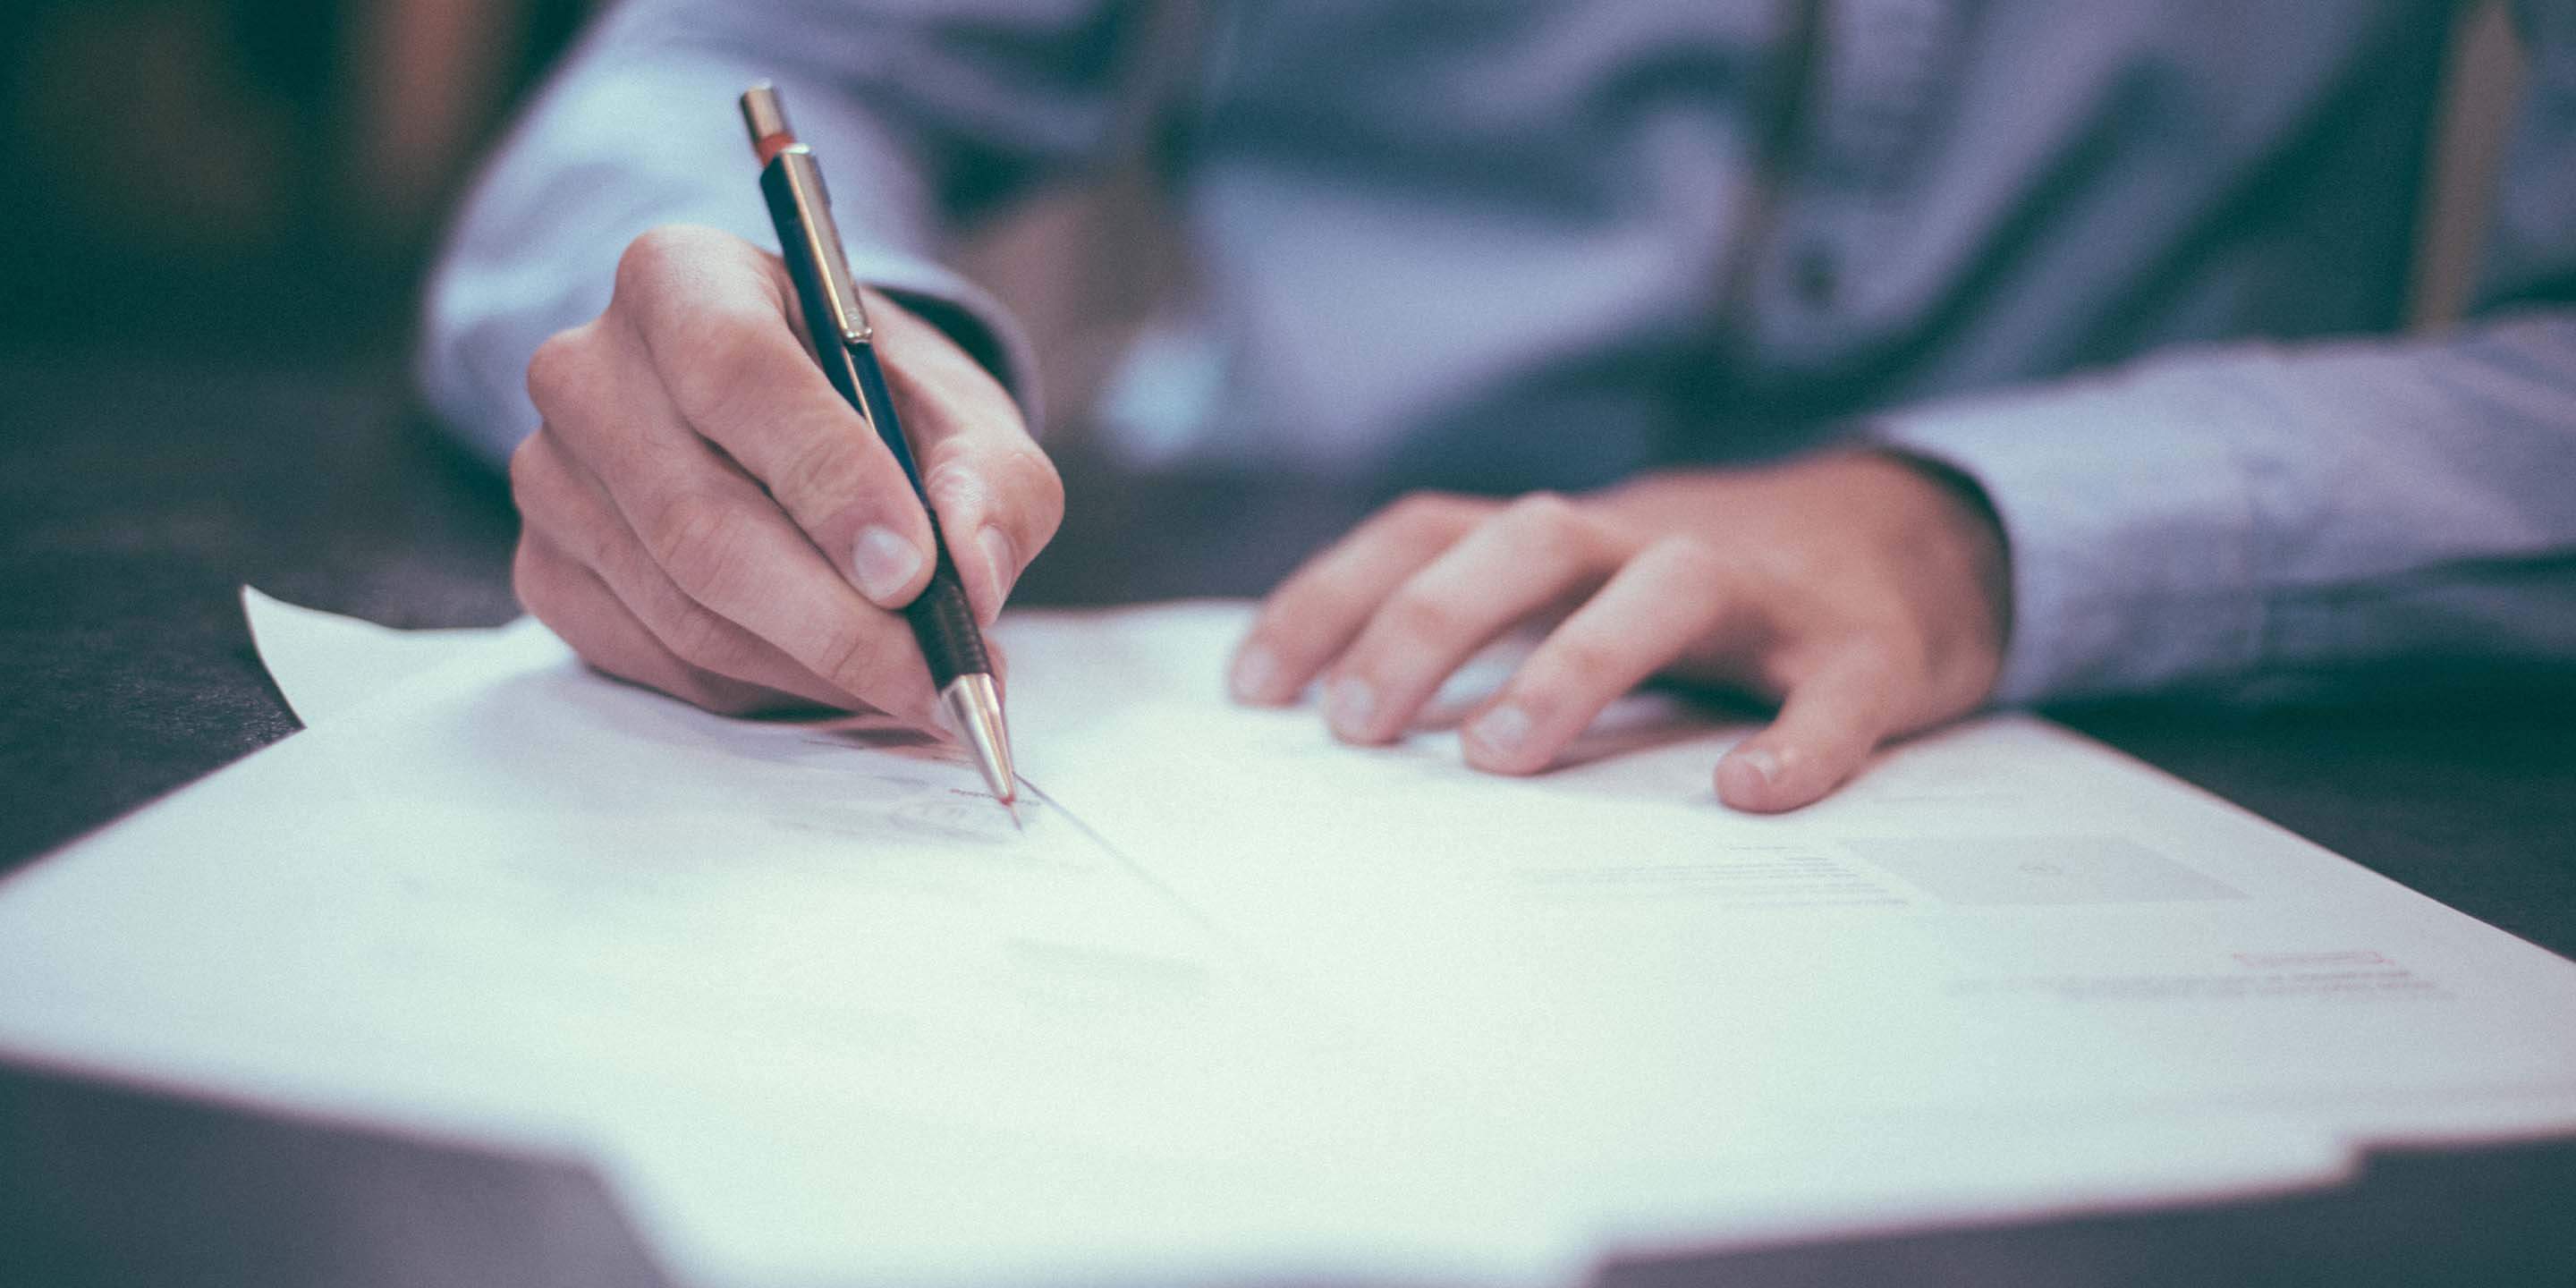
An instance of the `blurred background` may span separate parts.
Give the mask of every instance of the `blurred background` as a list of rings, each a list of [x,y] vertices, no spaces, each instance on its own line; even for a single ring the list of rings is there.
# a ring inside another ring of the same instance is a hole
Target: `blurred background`
[[[482,155],[598,4],[590,0],[9,0],[0,9],[0,323],[0,367],[15,373],[107,357],[149,333],[156,358],[401,377],[420,284],[442,223]],[[1045,340],[1051,389],[1077,395],[1092,388],[1137,314],[1157,287],[1169,258],[1147,253],[1151,238],[1096,236],[1103,226],[1157,227],[1140,172],[1127,168],[1013,215],[1006,225],[974,232],[963,252],[973,274],[999,285]]]
[[[0,172],[11,177],[0,203],[0,267],[10,287],[0,342],[21,351],[120,345],[145,325],[158,338],[214,354],[259,358],[344,358],[385,347],[388,328],[399,328],[435,223],[473,155],[586,15],[579,0],[14,0],[0,8]]]
[[[409,337],[416,288],[440,224],[480,154],[588,16],[591,0],[8,0],[0,9],[0,295],[0,362],[15,368],[114,352],[148,331],[160,355],[201,354],[212,362],[368,371],[396,379]],[[1039,340],[1054,407],[1079,409],[1173,258],[1155,253],[1151,195],[1132,169],[1102,176],[1084,191],[1060,194],[968,239],[967,270],[1015,304]],[[2428,326],[2455,314],[2466,286],[2502,122],[2520,87],[2502,4],[2465,4],[2435,183],[2428,190],[2415,313]]]

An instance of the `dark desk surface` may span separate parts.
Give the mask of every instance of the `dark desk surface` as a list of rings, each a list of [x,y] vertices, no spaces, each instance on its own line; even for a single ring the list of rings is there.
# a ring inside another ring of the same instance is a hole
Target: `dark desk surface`
[[[0,362],[0,872],[296,729],[253,654],[234,596],[246,581],[291,600],[405,626],[494,624],[514,615],[506,569],[515,522],[497,481],[415,427],[392,371],[169,370],[148,383],[101,359]],[[578,1161],[507,1157],[0,1067],[0,1283],[484,1284],[653,1282],[622,1221]],[[1661,1283],[2576,1283],[2576,1139],[2481,1149],[2411,1151],[2375,1157],[2360,1181],[2329,1191],[2247,1203],[1774,1248],[1676,1264],[1617,1267],[1612,1277]],[[2560,697],[2343,711],[2236,712],[2137,702],[2053,714],[2452,905],[2563,954],[2576,955],[2576,705]],[[1022,588],[1025,603],[1094,603],[1182,594],[1253,593],[1358,511],[1351,498],[1184,488],[1126,488],[1076,459],[1066,463],[1074,517]],[[1083,550],[1153,550],[1137,536],[1195,512],[1270,535],[1260,546],[1162,548],[1150,559],[1084,560]]]

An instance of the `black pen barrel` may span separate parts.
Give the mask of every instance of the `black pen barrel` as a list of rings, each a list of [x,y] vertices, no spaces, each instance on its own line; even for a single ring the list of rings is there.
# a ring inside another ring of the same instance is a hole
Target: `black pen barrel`
[[[845,343],[822,282],[821,265],[815,264],[800,228],[803,218],[786,175],[787,158],[780,156],[762,169],[762,187],[774,222],[778,224],[783,255],[821,365],[829,381],[853,409],[858,411],[894,458],[914,492],[931,527],[936,561],[932,578],[921,594],[904,610],[929,665],[935,690],[943,690],[961,674],[991,674],[991,664],[934,509],[931,505],[872,343]]]

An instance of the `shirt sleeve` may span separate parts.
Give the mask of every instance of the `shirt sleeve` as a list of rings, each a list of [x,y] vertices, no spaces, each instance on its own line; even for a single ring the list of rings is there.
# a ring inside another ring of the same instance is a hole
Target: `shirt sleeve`
[[[934,321],[998,375],[1035,429],[1039,416],[1035,369],[1023,332],[995,300],[938,261],[954,223],[1055,171],[1096,157],[1109,140],[1116,97],[1110,88],[1131,8],[1096,0],[999,0],[943,5],[860,0],[634,0],[611,11],[582,40],[480,174],[450,233],[427,287],[416,371],[433,410],[477,453],[501,461],[537,423],[523,386],[528,358],[547,336],[597,315],[606,305],[617,259],[631,239],[655,225],[706,224],[776,249],[735,102],[745,87],[764,78],[779,84],[798,132],[821,158],[856,275]]]
[[[2480,305],[2470,322],[2445,336],[2287,346],[2251,344],[2160,354],[2132,366],[2047,386],[1897,412],[1872,427],[1879,441],[1953,467],[1982,486],[2005,530],[2012,562],[2013,628],[1996,699],[2009,703],[2159,690],[2209,689],[2255,700],[2349,690],[2386,679],[2393,664],[2424,685],[2567,665],[2576,655],[2576,3],[2530,1],[2517,12],[2533,65],[2487,241]]]

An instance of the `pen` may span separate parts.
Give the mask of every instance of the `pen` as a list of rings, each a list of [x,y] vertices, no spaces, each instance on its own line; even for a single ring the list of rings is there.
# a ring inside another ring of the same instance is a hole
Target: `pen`
[[[1007,807],[1016,797],[1016,779],[1000,697],[984,645],[886,384],[869,322],[830,210],[829,196],[810,148],[794,138],[775,87],[764,81],[744,92],[739,103],[761,165],[761,185],[818,359],[833,386],[866,421],[900,465],[929,521],[936,567],[926,589],[902,610],[928,663],[933,684],[960,736],[967,742],[993,795]]]

